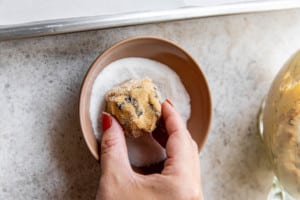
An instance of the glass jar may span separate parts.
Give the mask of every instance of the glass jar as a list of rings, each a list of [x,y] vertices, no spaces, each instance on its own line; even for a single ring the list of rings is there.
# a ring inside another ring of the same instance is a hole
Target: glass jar
[[[259,129],[262,135],[271,164],[276,177],[274,182],[278,187],[273,188],[273,195],[269,195],[269,199],[300,199],[300,51],[298,51],[284,66],[277,75],[273,82],[269,92],[262,107],[259,119]],[[282,194],[278,196],[278,191]],[[292,196],[290,198],[288,194]]]

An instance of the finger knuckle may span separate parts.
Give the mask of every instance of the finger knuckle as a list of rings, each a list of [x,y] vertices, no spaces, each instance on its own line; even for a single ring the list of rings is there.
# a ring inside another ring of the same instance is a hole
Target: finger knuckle
[[[107,138],[103,138],[101,144],[101,151],[102,153],[106,153],[112,148],[118,144],[118,138],[113,137],[109,137]]]

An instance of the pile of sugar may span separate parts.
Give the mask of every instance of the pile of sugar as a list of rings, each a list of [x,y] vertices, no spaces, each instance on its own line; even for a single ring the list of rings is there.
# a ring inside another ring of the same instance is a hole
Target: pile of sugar
[[[132,79],[140,79],[148,77],[156,84],[161,94],[161,100],[168,98],[170,99],[177,110],[185,121],[189,119],[191,110],[190,105],[190,98],[181,81],[178,75],[166,65],[150,59],[132,57],[124,58],[113,62],[104,68],[102,72],[98,76],[95,81],[92,90],[90,104],[90,116],[94,132],[98,139],[101,137],[102,129],[100,121],[101,119],[101,112],[105,110],[105,96],[107,92],[117,85],[125,81]],[[151,136],[147,136],[139,139],[126,139],[129,158],[132,165],[139,166],[145,166],[160,161],[165,158],[165,151],[157,142],[153,140]]]

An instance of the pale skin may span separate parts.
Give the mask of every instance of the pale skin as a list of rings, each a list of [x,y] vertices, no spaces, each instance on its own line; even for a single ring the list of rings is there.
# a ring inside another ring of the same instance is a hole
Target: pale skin
[[[134,172],[129,162],[123,130],[113,117],[111,127],[106,130],[102,136],[101,149],[101,176],[98,190],[96,200],[180,200],[203,200],[203,196],[201,186],[200,169],[200,165],[197,145],[191,136],[180,116],[171,104],[166,101],[162,105],[162,113],[169,136],[166,146],[167,157],[162,172],[148,175],[144,175]]]

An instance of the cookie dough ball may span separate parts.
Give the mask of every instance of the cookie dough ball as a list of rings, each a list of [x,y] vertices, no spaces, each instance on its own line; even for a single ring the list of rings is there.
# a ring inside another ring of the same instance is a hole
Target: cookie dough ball
[[[161,115],[161,109],[160,96],[156,86],[153,83],[151,79],[144,79],[140,80],[131,80],[119,85],[115,87],[107,93],[106,98],[106,111],[113,115],[119,122],[122,126],[126,135],[132,137],[136,138],[142,136],[142,135],[151,133],[156,127],[158,121]]]

